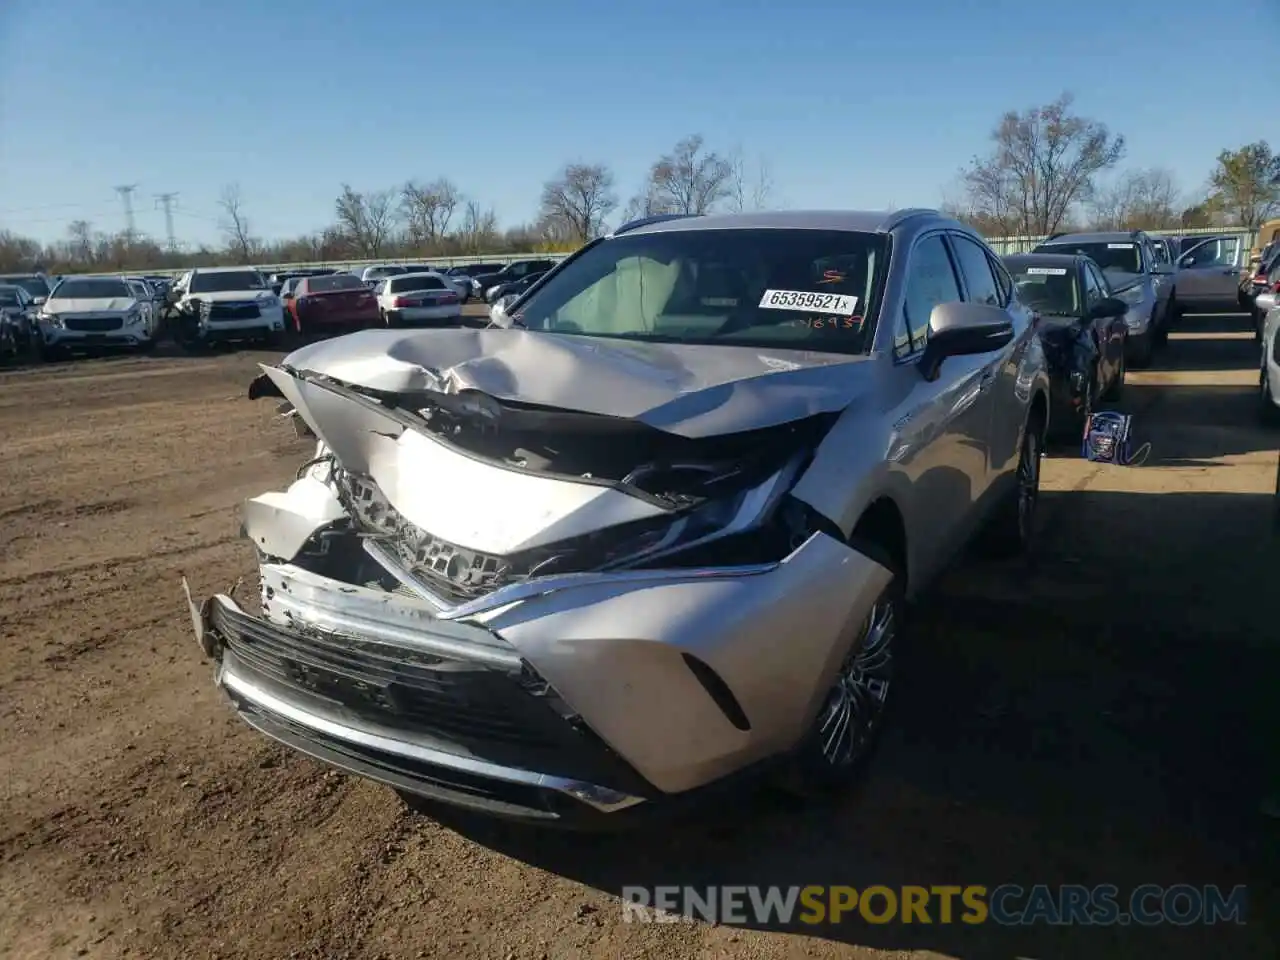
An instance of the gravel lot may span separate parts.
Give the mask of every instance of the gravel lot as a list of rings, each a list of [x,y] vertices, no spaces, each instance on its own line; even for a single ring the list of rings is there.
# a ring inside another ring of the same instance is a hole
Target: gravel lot
[[[1045,465],[1043,557],[1030,575],[970,564],[957,569],[920,610],[897,720],[865,788],[833,805],[797,808],[764,793],[647,835],[577,838],[450,819],[448,825],[404,810],[388,790],[334,773],[275,746],[230,716],[191,637],[178,580],[181,571],[203,595],[253,573],[251,550],[238,538],[238,501],[288,479],[308,450],[266,404],[243,398],[260,353],[106,359],[0,372],[0,948],[7,957],[372,957],[585,958],[953,956],[1273,958],[1277,836],[1256,814],[1266,764],[1277,767],[1279,636],[1275,628],[1276,542],[1271,536],[1278,436],[1255,428],[1256,360],[1244,318],[1189,317],[1154,370],[1131,374],[1125,404],[1155,449],[1146,467],[1122,470],[1059,456]],[[693,924],[623,924],[616,894],[626,884],[998,883],[1250,883],[1250,924],[1233,928],[1021,928],[844,924],[836,929],[767,931]]]

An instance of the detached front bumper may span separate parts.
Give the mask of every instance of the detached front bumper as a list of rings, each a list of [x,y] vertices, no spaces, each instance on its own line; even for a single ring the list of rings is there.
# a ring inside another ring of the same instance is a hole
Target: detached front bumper
[[[197,605],[187,597],[199,646],[217,662],[216,678],[246,723],[305,754],[409,793],[509,818],[583,826],[681,796],[691,799],[713,784],[730,782],[795,746],[819,707],[861,620],[891,575],[881,566],[822,534],[816,534],[782,563],[757,567],[572,575],[518,584],[462,606],[448,607],[411,595],[336,581],[291,564],[262,564],[263,616],[253,616],[224,594]]]

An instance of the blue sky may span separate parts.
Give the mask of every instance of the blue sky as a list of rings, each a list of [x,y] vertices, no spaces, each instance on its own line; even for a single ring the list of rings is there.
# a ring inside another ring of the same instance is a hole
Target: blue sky
[[[178,192],[177,233],[185,242],[217,240],[218,196],[224,184],[238,181],[254,234],[277,239],[329,223],[340,182],[368,190],[444,175],[496,213],[504,227],[533,218],[541,184],[568,160],[611,164],[623,199],[636,191],[650,162],[686,134],[701,133],[711,148],[767,158],[776,184],[775,206],[874,207],[938,204],[964,162],[987,149],[989,132],[1004,110],[1043,103],[1070,89],[1081,113],[1104,121],[1128,138],[1127,166],[1168,167],[1188,192],[1201,188],[1219,149],[1267,137],[1252,92],[1263,76],[1261,51],[1241,57],[1242,24],[1275,21],[1277,0],[1232,0],[1229,17],[1187,0],[1075,0],[1065,3],[811,0],[645,0],[641,3],[570,0],[498,0],[454,6],[408,2],[119,0],[6,0],[0,6],[0,227],[47,239],[62,238],[70,220],[87,219],[102,231],[124,227],[116,185],[136,183],[138,229],[162,238],[165,224],[153,196]]]

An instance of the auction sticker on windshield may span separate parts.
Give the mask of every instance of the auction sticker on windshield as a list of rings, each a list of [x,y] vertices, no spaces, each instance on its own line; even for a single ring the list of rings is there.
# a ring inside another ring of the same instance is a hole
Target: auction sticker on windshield
[[[1058,276],[1066,276],[1068,272],[1066,268],[1054,267],[1030,267],[1025,271],[1029,275]]]
[[[765,290],[758,308],[817,312],[850,317],[856,309],[858,298],[852,295],[783,290]]]
[[[1132,243],[1108,243],[1108,249],[1134,249],[1134,244]]]

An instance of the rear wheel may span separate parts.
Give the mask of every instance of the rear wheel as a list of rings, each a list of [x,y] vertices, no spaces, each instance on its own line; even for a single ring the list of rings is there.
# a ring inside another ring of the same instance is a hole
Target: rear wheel
[[[888,711],[895,660],[895,652],[904,615],[903,577],[888,552],[875,543],[854,537],[849,545],[891,571],[894,577],[882,590],[861,624],[805,737],[793,755],[792,762],[780,786],[788,792],[805,797],[824,795],[850,786],[864,772],[876,745]]]

